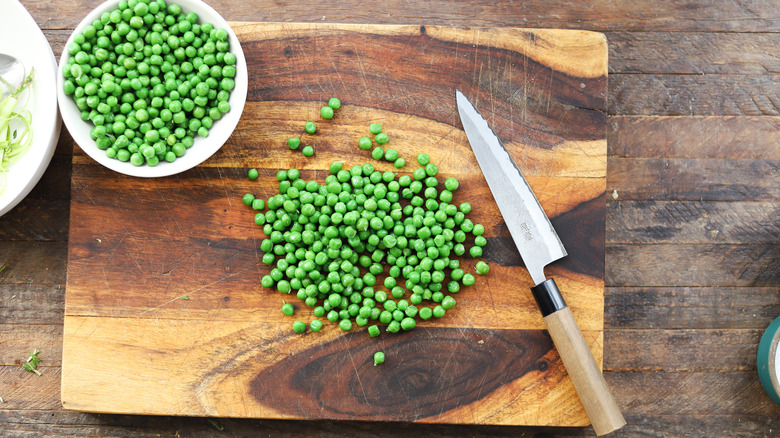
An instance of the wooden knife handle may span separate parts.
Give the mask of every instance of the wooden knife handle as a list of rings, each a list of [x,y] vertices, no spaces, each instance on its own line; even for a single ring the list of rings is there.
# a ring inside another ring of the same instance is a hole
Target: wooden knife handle
[[[597,435],[606,435],[624,426],[626,422],[575,320],[571,311],[565,304],[553,280],[549,279],[532,289],[544,315],[544,321],[566,369],[571,378],[578,395]]]

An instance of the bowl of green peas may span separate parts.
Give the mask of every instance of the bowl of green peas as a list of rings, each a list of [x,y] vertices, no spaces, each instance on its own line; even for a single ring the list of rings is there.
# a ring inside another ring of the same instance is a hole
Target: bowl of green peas
[[[63,121],[74,140],[92,159],[117,172],[138,177],[162,177],[179,173],[201,164],[223,146],[237,125],[245,105],[248,81],[246,62],[240,43],[228,23],[211,7],[199,0],[109,0],[92,10],[76,28],[66,44],[60,59],[58,75],[58,101]]]

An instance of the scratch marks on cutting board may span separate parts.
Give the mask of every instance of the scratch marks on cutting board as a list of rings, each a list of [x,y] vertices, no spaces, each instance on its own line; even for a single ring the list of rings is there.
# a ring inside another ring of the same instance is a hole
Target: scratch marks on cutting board
[[[247,271],[256,269],[256,265],[251,265],[229,274],[227,274],[214,281],[202,285],[193,289],[185,291],[183,295],[192,296],[198,292],[219,284],[231,278],[242,274]],[[156,306],[140,312],[137,316],[142,316],[158,310],[167,305],[173,302],[181,299],[182,293],[178,292],[176,296]]]

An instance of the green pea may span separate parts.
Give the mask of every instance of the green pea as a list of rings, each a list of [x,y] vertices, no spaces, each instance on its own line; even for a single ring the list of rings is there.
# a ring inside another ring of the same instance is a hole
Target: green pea
[[[394,162],[394,166],[395,168],[400,169],[404,167],[405,165],[405,159],[403,158],[397,158]]]
[[[328,105],[331,109],[336,110],[340,108],[341,104],[340,100],[338,98],[332,97],[334,98],[330,98],[328,102]]]
[[[304,126],[305,133],[306,132],[310,134],[314,134],[315,133],[317,128],[315,123],[311,121],[307,121]]]
[[[387,327],[387,331],[392,333],[396,333],[400,331],[401,327],[400,322],[396,320],[391,320]]]
[[[400,323],[401,329],[405,331],[412,330],[416,325],[414,318],[410,317],[404,317],[401,321]]]
[[[366,137],[365,136],[360,138],[358,144],[360,148],[364,150],[368,150],[371,148],[372,144],[370,137]]]
[[[312,146],[308,145],[302,149],[302,154],[307,157],[310,157],[314,155],[314,149]]]
[[[488,273],[489,271],[489,266],[486,262],[482,261],[478,261],[475,266],[475,270],[478,274],[483,275]]]
[[[373,357],[374,365],[375,366],[379,365],[385,362],[385,354],[381,351],[377,351],[379,352],[375,352]]]
[[[420,153],[417,157],[417,161],[421,166],[425,166],[430,163],[430,157],[428,154],[424,153]]]
[[[376,325],[370,325],[367,330],[370,337],[375,337],[379,336],[380,332],[380,330],[378,326]]]
[[[443,309],[448,310],[455,306],[456,304],[456,300],[451,296],[445,296],[441,302],[441,305]]]
[[[321,329],[323,325],[321,321],[315,319],[310,322],[309,327],[313,332],[319,332]]]
[[[325,106],[321,108],[320,113],[321,117],[325,119],[332,119],[334,115],[334,111],[332,107],[328,106]]]
[[[297,150],[301,143],[301,141],[299,138],[289,138],[287,144],[288,142],[288,147],[292,150]]]
[[[374,149],[373,150],[371,156],[376,160],[380,160],[382,159],[384,155],[384,150],[379,146]]]
[[[220,85],[220,88],[227,91],[231,91],[235,87],[235,83],[233,79],[228,77],[224,77],[220,82],[219,87]]]
[[[351,320],[347,319],[342,319],[339,323],[339,328],[344,331],[348,331],[352,329],[352,324]]]
[[[447,178],[444,182],[445,188],[451,192],[456,190],[459,186],[459,182],[456,178],[450,177],[451,178]]]
[[[252,194],[248,193],[244,195],[242,199],[243,203],[248,206],[251,206],[254,200],[255,200],[255,196]]]
[[[377,123],[371,123],[369,126],[369,132],[370,132],[375,135],[376,135],[382,132],[382,128],[381,124]]]
[[[342,170],[343,165],[344,161],[333,161],[329,167],[329,172],[334,175],[335,175],[340,171]]]
[[[264,287],[268,288],[273,287],[274,283],[274,279],[269,275],[264,275],[261,279],[261,285]]]
[[[389,140],[389,139],[386,133],[380,132],[380,133],[376,135],[374,139],[377,143],[381,145],[386,144]]]
[[[302,333],[306,331],[306,325],[304,322],[300,321],[295,321],[293,324],[293,331],[296,333]]]
[[[248,170],[247,175],[249,180],[255,180],[258,178],[259,174],[257,169],[253,168]]]
[[[289,303],[285,303],[284,305],[283,303],[282,310],[283,314],[289,316],[293,315],[294,311],[294,307],[293,305]]]

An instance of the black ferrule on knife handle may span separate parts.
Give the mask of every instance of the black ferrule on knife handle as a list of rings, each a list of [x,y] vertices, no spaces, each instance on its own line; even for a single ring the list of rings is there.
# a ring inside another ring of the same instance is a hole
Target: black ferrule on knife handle
[[[531,288],[534,297],[539,307],[543,317],[545,317],[557,311],[567,307],[558,289],[556,284],[552,278],[551,278]]]

